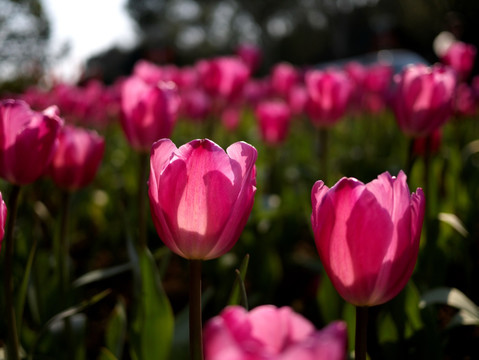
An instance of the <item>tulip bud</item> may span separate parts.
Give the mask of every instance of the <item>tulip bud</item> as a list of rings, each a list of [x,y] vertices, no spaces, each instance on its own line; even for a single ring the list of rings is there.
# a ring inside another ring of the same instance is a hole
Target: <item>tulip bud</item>
[[[330,189],[321,180],[315,183],[312,190],[312,212],[311,219],[317,249],[325,270],[339,294],[347,301],[356,306],[373,306],[387,302],[397,295],[404,287],[412,274],[418,255],[420,237],[425,208],[425,201],[422,189],[418,188],[415,193],[410,194],[406,181],[406,175],[401,171],[396,179],[386,172],[366,185],[354,178],[343,178]]]
[[[205,260],[219,257],[231,249],[238,239],[246,223],[252,208],[256,189],[256,177],[255,162],[258,154],[255,148],[243,142],[234,143],[225,151],[211,140],[194,140],[178,148],[168,139],[161,139],[152,146],[150,163],[149,194],[151,212],[158,234],[167,247],[180,256],[192,260]]]
[[[54,155],[49,169],[49,173],[55,183],[61,188],[72,190],[78,189],[87,185],[93,180],[95,176],[103,156],[105,145],[104,139],[94,131],[66,125],[62,128],[59,135],[59,143]]]
[[[22,185],[32,183],[44,174],[50,162],[57,143],[57,137],[59,130],[63,124],[63,120],[58,115],[58,110],[55,106],[48,108],[42,112],[38,112],[31,110],[28,104],[20,100],[2,100],[0,104],[0,176],[13,184]]]

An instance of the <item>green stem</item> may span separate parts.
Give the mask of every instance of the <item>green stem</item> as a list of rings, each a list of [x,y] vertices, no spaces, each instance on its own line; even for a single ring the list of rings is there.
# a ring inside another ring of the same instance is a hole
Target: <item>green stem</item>
[[[189,278],[190,288],[189,330],[190,342],[190,360],[203,360],[203,349],[202,326],[201,299],[201,260],[189,260],[190,274],[190,280]]]
[[[366,360],[367,348],[367,333],[368,311],[368,307],[364,307],[356,306],[356,318],[355,341],[355,360]]]
[[[60,275],[60,291],[62,311],[70,305],[69,301],[70,285],[70,250],[68,234],[68,228],[70,213],[71,192],[67,191],[62,191],[61,198],[61,210],[59,242],[58,263]],[[64,320],[64,342],[63,346],[65,350],[62,354],[62,359],[68,359],[68,349],[72,349],[72,326],[70,317],[66,317]]]
[[[146,214],[147,214],[146,208],[147,190],[148,164],[149,154],[145,153],[139,153],[139,169],[138,192],[139,221],[139,243],[142,248],[146,248],[147,244],[146,228],[147,222]]]
[[[63,300],[61,301],[65,302],[68,294],[70,277],[69,270],[69,241],[67,233],[68,223],[69,219],[70,205],[70,198],[71,200],[70,192],[66,191],[62,191],[62,195],[60,227],[59,242],[58,263],[60,274],[60,292]],[[65,309],[67,304],[63,303]]]
[[[318,149],[321,169],[321,175],[322,173],[321,180],[326,184],[328,183],[329,167],[328,151],[329,133],[329,129],[325,127],[321,127],[319,130],[319,145]]]
[[[415,138],[410,137],[409,139],[408,137],[408,150],[406,162],[404,171],[407,176],[410,176],[415,159],[414,148]]]
[[[4,270],[4,285],[7,329],[7,352],[9,360],[19,360],[19,343],[16,324],[16,318],[13,297],[14,288],[13,281],[13,263],[14,253],[13,234],[17,212],[19,196],[22,188],[18,185],[13,185],[8,201],[7,210],[9,213],[7,217],[6,233],[4,242],[6,242]]]

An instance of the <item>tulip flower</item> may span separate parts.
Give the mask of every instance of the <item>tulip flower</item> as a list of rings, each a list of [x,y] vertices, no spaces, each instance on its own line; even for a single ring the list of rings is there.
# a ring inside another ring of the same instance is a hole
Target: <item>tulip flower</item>
[[[89,184],[95,176],[102,159],[105,147],[104,139],[95,131],[67,125],[61,129],[58,139],[59,143],[49,168],[49,173],[55,183],[61,188],[69,190],[73,190],[81,188]]]
[[[418,188],[416,193],[410,193],[406,181],[406,175],[401,171],[396,179],[386,172],[366,185],[353,178],[343,178],[330,189],[321,180],[315,183],[311,194],[313,208],[311,219],[317,250],[328,275],[339,294],[347,301],[357,306],[371,306],[385,303],[397,295],[407,283],[413,271],[418,254],[420,237],[424,214],[425,201],[422,189]]]
[[[249,312],[239,306],[230,306],[223,310],[221,314],[209,320],[205,326],[205,355],[208,360],[298,360],[341,360],[345,358],[347,341],[346,324],[340,321],[333,322],[322,330],[316,330],[312,324],[305,318],[286,306],[278,308],[272,305],[263,305],[255,308]]]
[[[477,51],[474,45],[465,43],[460,41],[454,41],[447,49],[445,53],[441,56],[441,62],[452,67],[457,72],[459,77],[461,81],[465,81],[471,73],[474,63]]]
[[[285,99],[286,99],[288,95],[291,88],[296,85],[300,82],[300,75],[298,70],[291,64],[286,62],[282,62],[275,65],[272,70],[271,75],[271,86],[275,93]]]
[[[311,70],[306,73],[305,81],[308,94],[308,99],[306,105],[305,110],[314,125],[320,127],[327,127],[333,125],[342,118],[346,111],[352,94],[353,86],[352,81],[343,71],[334,69],[326,70]]]
[[[242,95],[243,88],[250,76],[250,71],[248,67],[240,58],[233,56],[227,56],[223,57],[219,57],[209,60],[202,60],[196,65],[199,72],[199,82],[208,93],[213,96],[224,102],[236,100]]]
[[[454,93],[456,86],[456,77],[454,72],[451,68],[438,65],[430,67],[422,64],[407,66],[401,73],[396,76],[394,80],[396,86],[392,96],[392,108],[399,126],[402,131],[407,135],[413,137],[420,137],[428,135],[448,121],[453,111],[453,105]]]
[[[21,100],[2,100],[0,104],[0,176],[13,184],[24,185],[34,182],[45,172],[52,158],[57,142],[58,131],[63,124],[63,120],[58,115],[57,107],[51,107],[41,112],[32,111],[28,104]]]
[[[149,153],[152,144],[159,139],[170,136],[173,130],[179,108],[180,102],[175,85],[171,82],[166,83],[162,82],[157,85],[150,85],[137,76],[132,76],[123,82],[121,93],[121,124],[127,139],[130,144],[137,152]]]
[[[280,100],[270,100],[268,101],[263,101],[256,107],[255,114],[259,124],[259,128],[263,139],[267,144],[273,145],[277,145],[283,142],[287,137],[290,125],[291,117],[291,112],[287,104]]]
[[[168,139],[161,139],[152,146],[150,163],[149,194],[151,212],[158,234],[167,247],[177,254],[188,259],[206,260],[218,257],[230,250],[239,237],[252,209],[255,191],[255,162],[257,155],[256,149],[250,145],[243,142],[234,143],[226,151],[210,140],[194,140],[178,148]]]
[[[189,260],[190,268],[190,350],[192,359],[203,359],[201,315],[201,261],[219,257],[231,249],[238,239],[246,223],[252,208],[256,189],[256,175],[255,162],[258,154],[255,148],[245,142],[235,142],[225,151],[215,143],[207,139],[192,141],[178,148],[168,139],[163,139],[156,142],[152,147],[150,162],[149,195],[151,212],[156,229],[161,239],[167,247],[175,253]]]
[[[5,232],[5,226],[7,215],[7,208],[4,201],[1,192],[0,195],[0,251],[2,242]]]
[[[236,53],[248,67],[250,69],[250,73],[254,73],[258,69],[261,64],[263,54],[261,50],[258,46],[251,44],[241,44],[236,48]]]
[[[425,201],[422,189],[418,188],[415,193],[410,193],[406,181],[406,175],[401,171],[396,179],[386,172],[366,185],[353,178],[343,178],[330,189],[320,180],[314,184],[311,196],[313,209],[311,219],[317,249],[324,268],[334,287],[345,300],[356,306],[356,359],[366,359],[366,328],[368,307],[385,303],[397,295],[404,287],[412,274],[418,256],[420,237],[425,210]]]

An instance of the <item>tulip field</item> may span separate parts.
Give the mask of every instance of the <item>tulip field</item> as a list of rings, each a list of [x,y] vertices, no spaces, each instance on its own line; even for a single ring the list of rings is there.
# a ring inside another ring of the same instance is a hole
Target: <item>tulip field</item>
[[[130,74],[109,85],[95,79],[78,86],[51,80],[31,87],[19,94],[0,94],[0,317],[0,359],[266,360],[361,359],[479,359],[479,139],[479,77],[472,73],[477,49],[459,41],[451,45],[435,64],[413,63],[397,70],[388,62],[362,63],[355,61],[329,67],[302,67],[279,61],[264,75],[258,75],[261,51],[247,45],[231,55],[200,60],[191,66],[161,65],[144,60],[138,61]]]

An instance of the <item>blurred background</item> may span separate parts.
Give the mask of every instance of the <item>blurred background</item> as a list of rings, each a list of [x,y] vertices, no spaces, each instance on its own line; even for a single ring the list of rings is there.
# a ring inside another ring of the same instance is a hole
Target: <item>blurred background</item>
[[[272,65],[280,61],[288,61],[298,66],[310,65],[364,54],[382,49],[407,48],[430,62],[438,61],[433,49],[434,38],[442,31],[448,30],[458,39],[478,46],[478,25],[479,3],[473,0],[264,0],[203,0],[115,0],[71,2],[55,0],[0,0],[0,91],[20,91],[28,85],[46,77],[72,82],[80,82],[90,78],[97,78],[111,84],[119,75],[129,74],[135,61],[142,57],[158,64],[171,63],[186,65],[194,63],[196,59],[231,53],[238,44],[245,43],[259,45],[264,52],[261,72],[266,73]]]

